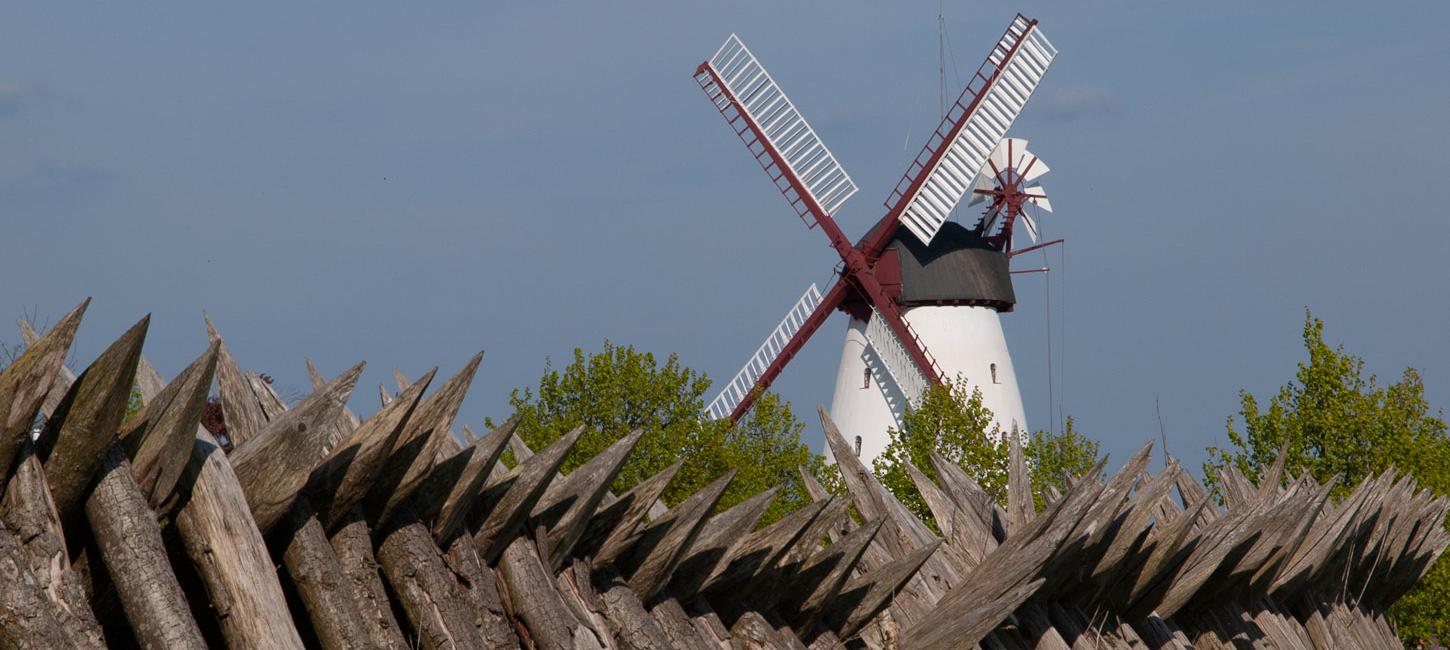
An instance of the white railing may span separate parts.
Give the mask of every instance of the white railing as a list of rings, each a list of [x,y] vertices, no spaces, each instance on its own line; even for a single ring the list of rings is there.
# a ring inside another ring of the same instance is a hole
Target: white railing
[[[738,404],[745,399],[757,381],[821,302],[822,297],[816,284],[812,283],[747,363],[709,404],[705,410],[710,419],[722,419],[730,416]]]
[[[883,316],[873,306],[871,317],[865,330],[865,337],[883,363],[886,370],[906,398],[913,403],[917,402],[930,383],[926,375],[920,370],[903,343],[890,328]]]

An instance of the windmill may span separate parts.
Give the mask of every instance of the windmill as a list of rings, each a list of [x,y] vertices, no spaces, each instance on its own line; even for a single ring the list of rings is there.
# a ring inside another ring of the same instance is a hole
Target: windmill
[[[812,283],[750,359],[707,407],[708,416],[738,421],[832,313],[842,309],[851,318],[831,410],[847,437],[855,436],[858,454],[872,458],[885,447],[887,427],[897,423],[903,408],[930,386],[962,374],[982,386],[985,401],[1003,427],[1025,426],[1025,417],[997,314],[1015,304],[1008,267],[1014,223],[1027,220],[1022,206],[1047,199],[1028,185],[1039,170],[1009,141],[996,161],[992,157],[1057,53],[1034,21],[1017,14],[885,202],[886,213],[862,239],[852,243],[832,217],[858,187],[772,77],[740,39],[733,33],[709,60],[697,66],[695,80],[806,226],[822,230],[842,260],[837,279],[824,294]],[[967,193],[990,200],[988,213],[971,229],[947,220]]]

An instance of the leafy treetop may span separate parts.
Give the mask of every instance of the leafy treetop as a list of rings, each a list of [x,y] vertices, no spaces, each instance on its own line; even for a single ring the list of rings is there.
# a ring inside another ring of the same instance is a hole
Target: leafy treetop
[[[566,459],[561,470],[567,473],[638,427],[645,433],[613,484],[614,492],[622,493],[681,459],[684,463],[662,497],[667,506],[675,504],[732,469],[737,474],[718,505],[722,510],[771,487],[782,486],[781,494],[764,517],[769,522],[809,501],[796,468],[805,467],[824,474],[825,462],[800,439],[804,427],[788,403],[772,393],[763,394],[745,419],[732,428],[728,420],[712,421],[701,416],[710,382],[706,377],[681,365],[676,354],[660,362],[653,354],[605,341],[602,350],[591,354],[575,348],[572,362],[560,371],[549,365],[536,387],[513,390],[509,402],[519,419],[517,433],[531,448],[540,449],[582,424],[585,430],[573,452]]]
[[[1266,409],[1254,395],[1242,390],[1238,420],[1231,416],[1226,423],[1231,449],[1211,447],[1204,467],[1205,483],[1216,488],[1222,470],[1231,464],[1255,480],[1273,463],[1281,449],[1286,450],[1284,480],[1306,473],[1321,482],[1338,477],[1333,499],[1342,498],[1361,482],[1390,468],[1412,475],[1420,486],[1442,495],[1450,494],[1450,439],[1442,413],[1431,414],[1419,372],[1407,367],[1397,382],[1381,387],[1373,374],[1366,376],[1362,359],[1324,341],[1324,323],[1306,310],[1302,338],[1308,359],[1299,363],[1294,380],[1280,388],[1268,401]],[[1412,644],[1421,639],[1450,638],[1450,563],[1442,558],[1420,582],[1392,608],[1391,614],[1403,639]]]

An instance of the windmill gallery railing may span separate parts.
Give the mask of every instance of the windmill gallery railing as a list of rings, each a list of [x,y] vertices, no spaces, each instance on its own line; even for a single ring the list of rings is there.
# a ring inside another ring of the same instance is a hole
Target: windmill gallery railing
[[[25,351],[0,371],[0,480],[0,647],[293,648],[941,648],[1226,648],[1243,641],[1278,648],[1397,647],[1385,612],[1445,550],[1447,502],[1388,472],[1331,501],[1330,486],[1284,475],[1281,458],[1256,487],[1234,470],[1223,476],[1223,508],[1175,463],[1152,475],[1146,446],[1104,483],[1099,466],[1035,509],[1020,448],[1013,446],[1005,510],[958,467],[932,456],[935,479],[908,467],[942,534],[920,522],[860,464],[827,415],[820,416],[847,490],[831,496],[806,472],[800,477],[814,501],[766,526],[757,525],[779,487],[716,513],[730,473],[661,513],[649,514],[679,464],[616,496],[608,488],[644,432],[630,433],[565,476],[558,470],[582,432],[576,430],[534,454],[515,437],[513,421],[479,438],[452,426],[482,355],[445,382],[401,379],[374,414],[360,418],[346,407],[362,363],[328,381],[309,365],[314,392],[288,408],[256,374],[244,371],[213,327],[209,348],[168,383],[142,356],[149,322],[143,318],[76,376],[64,365],[86,308],[84,303],[41,336],[27,330]],[[232,447],[225,451],[201,423],[215,381]],[[127,408],[135,389],[144,400],[139,412]],[[499,462],[505,446],[513,449],[513,467]]]

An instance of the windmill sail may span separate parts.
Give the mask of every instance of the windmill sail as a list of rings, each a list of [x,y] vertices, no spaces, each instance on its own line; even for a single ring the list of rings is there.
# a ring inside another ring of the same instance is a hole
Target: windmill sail
[[[1018,14],[885,203],[888,208],[899,213],[899,219],[921,242],[930,243],[963,195],[969,191],[984,163],[1020,113],[1058,52],[1033,22]]]
[[[730,417],[737,406],[748,396],[759,378],[786,346],[821,302],[822,296],[817,286],[812,283],[747,363],[709,404],[706,409],[707,416],[714,420]]]
[[[696,80],[799,216],[811,227],[816,226],[816,210],[831,216],[857,189],[856,185],[775,81],[738,37],[732,34],[712,57],[697,69]]]
[[[916,402],[932,382],[918,366],[904,344],[891,329],[880,312],[873,307],[873,312],[864,332],[866,339],[881,360],[889,375],[909,401]]]

